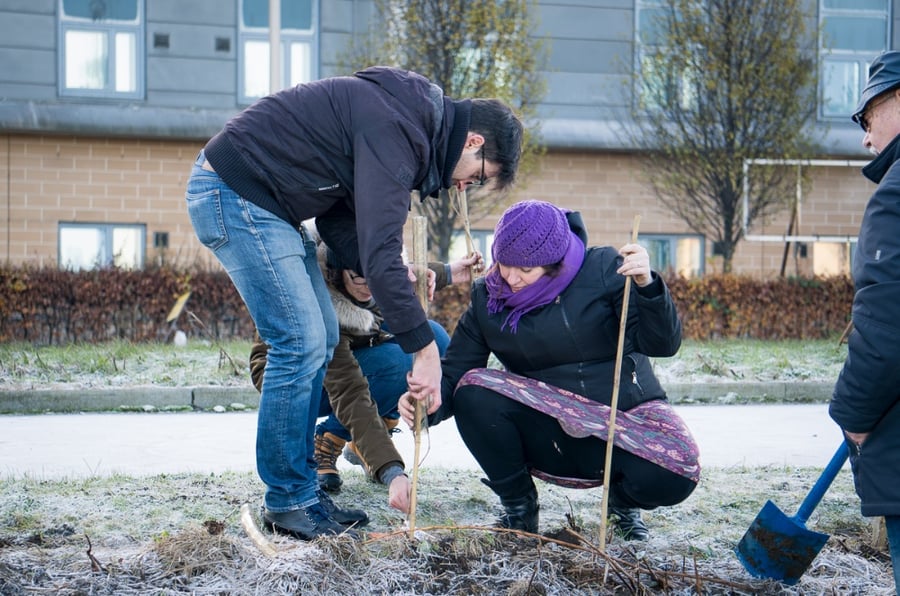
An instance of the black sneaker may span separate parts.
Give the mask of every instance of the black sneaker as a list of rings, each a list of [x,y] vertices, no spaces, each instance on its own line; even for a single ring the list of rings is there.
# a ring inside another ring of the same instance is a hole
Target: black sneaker
[[[263,518],[265,525],[274,531],[280,531],[291,535],[302,540],[313,540],[321,536],[331,536],[343,534],[356,538],[360,537],[358,533],[346,528],[335,521],[321,504],[319,503],[306,507],[285,512],[274,512],[264,509]]]
[[[649,531],[641,517],[641,512],[639,508],[631,508],[609,507],[608,512],[609,517],[613,519],[619,531],[625,540],[644,541],[649,540]]]
[[[329,495],[322,490],[318,490],[317,495],[321,505],[333,520],[342,525],[360,527],[368,523],[369,519],[365,511],[357,509],[344,509],[338,508]]]

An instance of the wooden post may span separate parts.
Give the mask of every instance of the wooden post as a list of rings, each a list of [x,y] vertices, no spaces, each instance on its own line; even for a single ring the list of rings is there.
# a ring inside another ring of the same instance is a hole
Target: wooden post
[[[414,270],[416,277],[416,292],[423,309],[427,315],[428,307],[427,226],[427,218],[423,216],[415,216],[413,220],[413,256]],[[421,448],[422,421],[425,415],[425,410],[421,401],[417,399],[415,403],[414,438],[414,457],[412,468],[409,520],[409,538],[413,540],[415,531],[417,498],[418,472]]]
[[[474,243],[472,238],[467,205],[467,194],[465,189],[461,190],[457,190],[455,187],[450,191],[455,191],[457,196],[458,210],[463,220],[464,230],[467,249],[467,256],[474,253]]]
[[[627,318],[631,283],[631,276],[626,276],[620,321],[617,350],[614,371],[613,387],[610,408],[610,416],[608,426],[608,434],[605,458],[601,508],[600,543],[599,547],[601,552],[605,552],[606,543],[609,485],[611,470],[611,464],[614,440],[617,406],[623,356],[625,331]],[[640,215],[636,215],[633,223],[631,243],[637,242]]]

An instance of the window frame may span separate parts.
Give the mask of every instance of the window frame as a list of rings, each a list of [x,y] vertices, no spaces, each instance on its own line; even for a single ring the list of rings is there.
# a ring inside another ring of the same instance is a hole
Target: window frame
[[[696,241],[698,250],[697,261],[697,268],[690,271],[686,278],[699,278],[705,276],[706,252],[706,239],[704,235],[693,233],[641,233],[638,237],[638,244],[647,249],[651,260],[651,268],[661,274],[667,275],[671,274],[684,275],[674,266],[678,261],[678,242],[687,239],[692,239]],[[658,262],[659,256],[647,245],[648,241],[665,242],[669,244],[668,252],[669,258],[668,262],[662,264]]]
[[[147,247],[146,243],[147,225],[143,223],[89,222],[60,221],[57,225],[57,263],[61,269],[71,269],[76,271],[110,267],[118,267],[131,270],[142,270],[146,264]],[[103,238],[102,245],[98,247],[99,259],[90,267],[73,267],[71,261],[67,262],[63,254],[64,246],[62,237],[64,230],[77,230],[77,229],[98,231]],[[116,264],[114,250],[114,231],[122,229],[135,231],[139,241],[135,256],[137,261],[133,266],[129,265]]]
[[[830,8],[826,6],[827,0],[818,0],[818,21],[819,25],[818,48],[821,64],[818,117],[822,121],[847,121],[850,115],[841,108],[833,110],[828,109],[829,99],[826,93],[829,89],[827,72],[830,65],[845,64],[855,67],[856,85],[854,97],[850,101],[851,111],[855,108],[867,79],[869,66],[874,58],[883,51],[889,49],[892,33],[893,1],[884,0],[885,6],[884,11],[860,8]],[[882,16],[885,22],[885,37],[881,51],[861,51],[826,48],[825,22],[827,18],[838,18],[842,17],[857,18],[873,17],[877,15]]]
[[[145,75],[146,69],[145,40],[146,31],[145,0],[134,0],[136,4],[136,17],[134,21],[114,20],[94,21],[88,18],[65,15],[64,0],[57,0],[57,46],[59,50],[59,58],[57,62],[57,85],[59,97],[84,97],[118,99],[143,99],[145,95]],[[97,32],[105,34],[107,49],[105,68],[106,72],[106,86],[101,89],[94,89],[71,87],[67,84],[67,57],[69,53],[66,43],[67,33],[80,31],[85,32]],[[130,91],[116,91],[116,75],[118,51],[115,41],[116,35],[122,33],[130,34],[134,40],[134,62],[133,66],[134,89]]]
[[[285,88],[299,83],[317,80],[319,70],[319,29],[318,25],[319,13],[319,0],[310,0],[310,28],[306,30],[286,27],[282,24],[280,37],[281,43],[281,73]],[[248,42],[264,42],[268,47],[269,39],[269,27],[252,27],[244,25],[243,10],[246,0],[238,0],[237,5],[238,42],[237,96],[239,105],[248,105],[268,94],[270,86],[269,75],[270,66],[267,60],[265,67],[266,91],[261,95],[248,95],[246,91],[248,62],[246,48]],[[291,55],[292,43],[306,43],[309,48],[309,64],[308,81],[292,81],[291,74],[292,66]]]

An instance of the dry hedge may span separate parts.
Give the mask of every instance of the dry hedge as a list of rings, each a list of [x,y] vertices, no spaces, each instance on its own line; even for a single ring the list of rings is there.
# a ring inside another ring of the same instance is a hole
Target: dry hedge
[[[132,271],[115,268],[76,272],[56,268],[0,267],[0,341],[22,341],[40,345],[109,341],[117,339],[138,342],[168,340],[175,327],[165,321],[179,296],[190,290],[190,297],[176,325],[191,334],[215,340],[247,339],[253,337],[253,322],[225,272],[183,271],[167,268]],[[699,340],[729,338],[780,339],[821,339],[839,335],[848,324],[853,295],[853,285],[849,277],[760,279],[735,275],[711,275],[696,279],[669,276],[666,280],[683,320],[685,338]],[[469,299],[468,286],[450,286],[437,294],[430,315],[452,332]]]

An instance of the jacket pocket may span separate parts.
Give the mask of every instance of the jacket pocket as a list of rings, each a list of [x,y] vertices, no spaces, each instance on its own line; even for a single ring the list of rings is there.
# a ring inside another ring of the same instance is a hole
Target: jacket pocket
[[[638,373],[638,363],[632,355],[628,355],[627,358],[631,363],[630,382],[632,386],[631,390],[634,396],[639,399],[644,396],[644,390],[641,384],[640,376]]]
[[[186,197],[188,211],[191,221],[198,238],[203,245],[213,250],[219,248],[228,242],[228,238],[224,222],[220,193],[218,189],[212,189],[197,193],[187,192]]]

